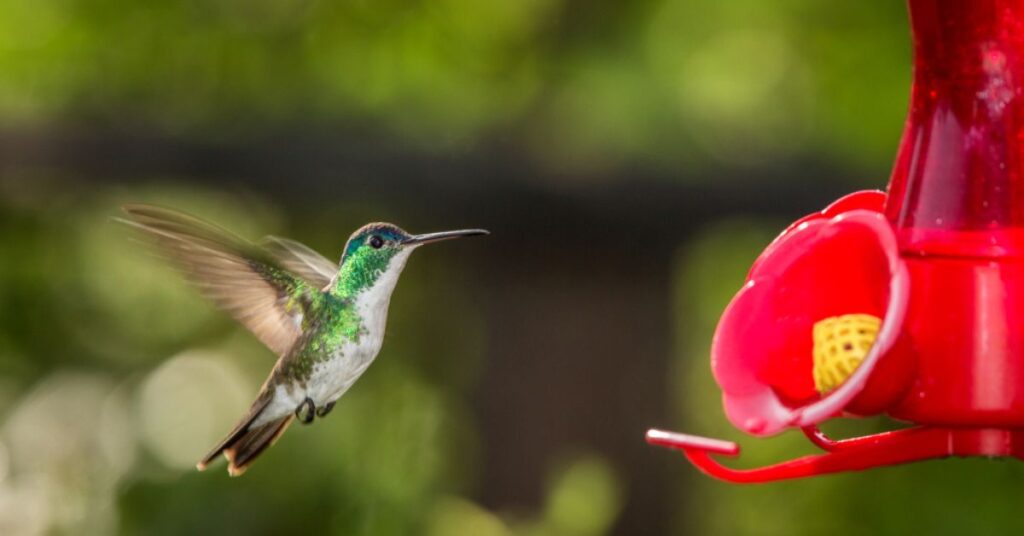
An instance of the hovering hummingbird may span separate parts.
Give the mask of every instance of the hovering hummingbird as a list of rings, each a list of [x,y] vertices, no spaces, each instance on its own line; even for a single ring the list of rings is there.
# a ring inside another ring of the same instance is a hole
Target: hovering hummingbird
[[[196,465],[202,471],[223,452],[229,463],[229,475],[240,476],[256,458],[284,432],[294,418],[305,424],[330,413],[336,402],[366,370],[381,348],[391,294],[411,252],[421,245],[462,237],[490,234],[486,230],[472,229],[412,235],[390,223],[370,223],[351,235],[337,265],[296,241],[269,236],[254,245],[219,227],[174,210],[146,205],[126,205],[124,222],[153,236],[162,250],[200,291],[250,330],[279,357],[250,408],[233,430]]]

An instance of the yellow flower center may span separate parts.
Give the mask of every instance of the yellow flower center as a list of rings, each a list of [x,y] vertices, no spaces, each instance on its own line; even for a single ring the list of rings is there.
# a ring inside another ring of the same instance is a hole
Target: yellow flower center
[[[855,371],[869,351],[876,339],[881,322],[880,318],[866,314],[848,314],[822,319],[813,325],[813,376],[816,390],[823,395],[837,388]]]

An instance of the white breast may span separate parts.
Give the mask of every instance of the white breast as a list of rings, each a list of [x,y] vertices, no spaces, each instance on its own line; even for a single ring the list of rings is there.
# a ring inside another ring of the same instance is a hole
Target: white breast
[[[355,308],[363,324],[363,330],[357,342],[349,342],[335,352],[332,358],[316,365],[309,381],[307,394],[318,407],[336,400],[346,392],[364,372],[376,357],[382,347],[391,295],[411,251],[407,250],[399,253],[393,258],[387,271],[381,275],[374,286],[359,294],[356,298]]]
[[[309,396],[316,406],[320,407],[336,400],[344,394],[366,370],[380,351],[384,336],[391,295],[411,250],[405,250],[397,254],[392,260],[387,271],[380,276],[374,286],[356,296],[355,308],[364,326],[358,341],[350,341],[334,351],[332,357],[316,364],[309,379],[304,387],[298,384],[277,387],[273,400],[260,419],[288,414],[293,411]]]

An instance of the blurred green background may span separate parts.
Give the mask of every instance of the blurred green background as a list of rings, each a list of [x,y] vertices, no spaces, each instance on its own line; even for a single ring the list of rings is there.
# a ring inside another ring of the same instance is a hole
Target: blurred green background
[[[1024,464],[959,459],[754,488],[709,481],[675,454],[644,445],[644,429],[657,426],[742,441],[745,464],[765,463],[811,452],[803,438],[747,439],[726,423],[707,361],[711,331],[754,257],[783,225],[852,189],[884,186],[901,129],[909,90],[909,38],[901,2],[611,0],[147,0],[0,0],[0,534],[201,534],[490,535],[962,533],[1024,527],[1018,507]],[[271,352],[198,296],[110,217],[127,201],[157,203],[192,212],[253,239],[268,233],[293,237],[334,258],[351,231],[368,220],[392,220],[415,232],[479,225],[494,235],[416,254],[398,286],[382,356],[323,422],[293,429],[241,479],[228,479],[221,464],[197,474],[192,465],[241,415],[274,360]],[[875,420],[829,425],[839,435],[881,430],[892,424]]]

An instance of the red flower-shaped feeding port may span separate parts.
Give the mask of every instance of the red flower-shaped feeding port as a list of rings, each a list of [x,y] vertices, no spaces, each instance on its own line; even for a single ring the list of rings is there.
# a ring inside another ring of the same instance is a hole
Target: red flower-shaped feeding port
[[[723,390],[726,413],[739,428],[756,435],[773,434],[787,427],[813,425],[850,407],[860,408],[859,414],[875,411],[900,394],[902,383],[889,381],[879,385],[878,378],[906,379],[906,360],[901,360],[899,373],[874,376],[873,372],[884,354],[886,364],[895,363],[891,354],[905,317],[908,297],[908,277],[906,265],[899,255],[895,235],[881,212],[884,195],[879,192],[860,192],[844,198],[821,213],[802,219],[776,239],[754,264],[746,283],[724,313],[714,339],[712,364],[715,376]]]
[[[719,464],[710,454],[738,455],[738,446],[731,442],[653,430],[647,434],[650,443],[682,450],[693,463],[711,475],[734,482],[764,482],[949,456],[1024,456],[1024,0],[909,0],[915,55],[914,81],[909,115],[888,192],[857,192],[789,226],[756,260],[745,283],[724,312],[712,344],[712,370],[722,390],[726,415],[736,427],[755,435],[771,435],[789,428],[800,428],[824,453],[753,470],[733,470]],[[913,427],[860,438],[832,441],[816,425],[834,416],[881,414],[913,423]]]

